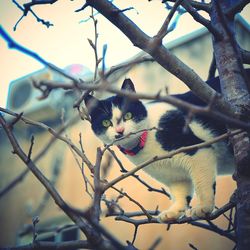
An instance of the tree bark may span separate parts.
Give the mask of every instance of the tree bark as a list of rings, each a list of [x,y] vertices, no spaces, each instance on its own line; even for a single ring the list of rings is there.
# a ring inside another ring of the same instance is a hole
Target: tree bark
[[[222,92],[225,98],[234,108],[238,117],[247,121],[249,121],[249,115],[250,99],[241,57],[240,49],[235,38],[234,23],[234,18],[229,18],[223,14],[223,10],[233,7],[234,1],[226,0],[212,0],[211,17],[211,23],[223,34],[223,38],[220,40],[213,36],[213,45],[216,62],[220,78]],[[234,178],[237,183],[237,189],[236,200],[237,204],[236,209],[236,225],[237,249],[240,250],[250,249],[250,144],[249,133],[243,132],[236,136],[232,136],[231,141],[233,147],[235,159],[237,167],[234,174]],[[233,130],[233,127],[228,129]]]

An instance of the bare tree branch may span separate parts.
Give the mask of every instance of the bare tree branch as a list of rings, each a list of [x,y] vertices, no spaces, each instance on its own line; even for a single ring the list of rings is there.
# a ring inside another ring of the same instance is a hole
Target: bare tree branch
[[[196,9],[192,7],[192,6],[189,2],[189,1],[184,0],[182,4],[181,4],[190,14],[194,19],[196,21],[200,23],[208,29],[210,33],[214,36],[215,39],[221,40],[222,38],[222,34],[212,25],[210,21],[209,21],[198,13]]]
[[[207,107],[202,107],[188,103],[172,96],[163,96],[158,93],[154,95],[147,94],[133,93],[126,91],[119,90],[116,88],[105,83],[104,84],[100,84],[93,85],[85,84],[81,84],[80,89],[87,90],[101,90],[105,89],[107,91],[118,95],[127,97],[132,100],[139,99],[156,100],[169,103],[175,106],[185,110],[192,110],[193,113],[198,114],[202,114],[206,116],[212,117],[217,120],[223,121],[228,124],[237,127],[249,130],[250,124],[246,123],[234,118],[230,115],[227,116],[228,112],[222,113],[214,110],[218,106],[215,104],[213,109],[207,109]],[[46,81],[47,82],[41,82],[40,84],[55,88],[71,89],[75,87],[71,84],[63,83],[58,83]],[[214,91],[210,97],[208,103],[211,101],[211,97],[216,96],[218,92]],[[220,95],[216,100],[216,104],[218,100],[224,100]]]
[[[154,36],[154,38],[157,44],[161,44],[162,43],[162,39],[167,35],[168,31],[168,27],[171,20],[177,10],[180,5],[184,0],[177,0],[174,5],[173,7],[170,11],[168,15],[160,29],[157,34],[157,35]]]
[[[95,223],[99,223],[101,210],[101,204],[102,190],[100,176],[100,172],[101,164],[103,153],[99,147],[97,148],[96,157],[96,162],[94,168],[94,195],[93,204],[90,209],[90,211],[92,219]]]
[[[119,245],[120,248],[123,249],[122,245],[120,245],[114,238],[112,243],[108,241],[103,240],[98,231],[94,229],[85,221],[81,217],[72,211],[68,205],[61,197],[57,191],[46,177],[42,173],[36,166],[32,160],[27,162],[28,157],[23,151],[5,120],[0,112],[0,123],[2,126],[12,145],[15,154],[17,154],[20,159],[25,163],[30,170],[47,190],[50,194],[54,200],[57,205],[63,210],[68,217],[78,225],[81,230],[86,236],[88,240],[93,247],[97,249],[115,249],[112,244],[114,242]],[[96,223],[89,218],[85,215],[85,219],[87,218],[91,224],[97,226]]]
[[[42,64],[46,66],[52,70],[58,73],[66,78],[72,80],[76,85],[79,81],[79,80],[70,75],[66,73],[61,69],[54,65],[50,63],[44,59],[38,54],[23,46],[14,41],[8,34],[0,24],[0,36],[2,36],[7,43],[9,48],[11,49],[15,49],[25,54],[30,56]]]
[[[235,1],[233,6],[231,6],[227,11],[226,9],[226,13],[227,17],[231,18],[235,18],[233,17],[238,13],[240,13],[247,4],[250,3],[250,0],[237,0],[239,1]]]
[[[43,19],[39,17],[38,16],[31,8],[30,10],[31,5],[34,5],[33,2],[37,2],[35,1],[33,1],[29,3],[27,3],[23,5],[24,7],[21,6],[16,0],[12,0],[12,1],[23,13],[23,14],[16,23],[13,29],[16,31],[18,25],[25,16],[27,16],[28,12],[31,12],[34,17],[36,18],[37,22],[40,22],[48,28],[53,25],[52,23]],[[42,2],[44,2],[45,5],[46,3],[46,1],[39,1],[42,3],[39,4],[43,4]],[[53,0],[56,1],[58,0]]]
[[[148,191],[151,192],[157,192],[167,196],[169,199],[170,197],[170,195],[163,187],[160,189],[155,188],[149,185],[148,183],[141,179],[142,178],[138,175],[133,174],[130,176],[132,176],[136,179],[146,187],[147,187]],[[118,164],[120,168],[120,170],[122,173],[126,173],[128,172],[127,168],[126,170],[120,160],[112,149],[108,148],[108,150],[114,158]]]
[[[141,209],[144,214],[148,219],[150,222],[152,218],[152,216],[147,211],[139,202],[134,199],[129,195],[125,192],[116,188],[113,185],[112,188],[113,189],[119,193],[123,196],[127,197],[130,201],[134,203]]]
[[[0,198],[1,198],[14,188],[16,185],[21,183],[27,175],[30,172],[28,168],[27,168],[23,171],[9,183],[4,187],[0,190]],[[53,136],[52,136],[48,143],[44,145],[43,149],[35,156],[33,161],[35,163],[41,159],[48,151],[52,145],[56,142],[57,138]],[[59,135],[63,133],[66,129],[74,124],[75,124],[79,119],[78,115],[77,117],[74,117],[68,122],[60,128],[59,129],[57,133]],[[8,125],[11,126],[13,126],[13,121],[12,123]],[[17,117],[21,117],[19,114]]]
[[[127,17],[122,13],[117,14],[118,8],[116,7],[110,2],[106,0],[95,1],[91,1],[87,0],[87,3],[98,11],[123,32],[131,41],[134,45],[140,48],[148,53],[162,66],[181,80],[198,96],[205,101],[208,102],[210,98],[214,94],[214,90],[205,84],[199,76],[192,70],[186,65],[177,58],[168,50],[163,46],[155,46],[154,39],[148,36],[137,26]],[[223,100],[218,100],[216,105],[218,109],[226,113],[230,113],[231,115],[234,113],[230,105]]]
[[[93,164],[90,162],[86,156],[76,145],[72,143],[70,139],[57,133],[54,129],[50,127],[43,123],[31,120],[31,119],[26,118],[23,116],[20,118],[24,123],[32,125],[37,126],[46,130],[53,135],[53,136],[69,145],[82,159],[84,161],[91,171],[94,169]],[[0,107],[0,111],[1,111],[8,114],[13,116],[17,118],[18,114],[9,110],[5,109],[4,109]]]
[[[36,5],[40,5],[53,4],[58,1],[56,0],[32,0],[31,2],[23,4],[23,5],[25,9],[24,15],[25,14],[26,16],[29,10],[30,12],[31,7],[35,6]]]
[[[144,216],[145,216],[144,212],[132,212],[128,213],[115,213],[108,216],[116,216],[116,220],[126,221],[127,222],[132,224],[136,226],[138,226],[151,223],[159,223],[156,218],[152,218],[150,222],[149,222],[147,218],[145,219],[133,219],[133,217]],[[226,204],[220,208],[216,210],[211,214],[206,217],[205,220],[210,221],[214,220],[220,216],[234,207],[235,207],[235,203],[234,203],[230,201],[230,202]],[[186,217],[179,218],[179,219],[166,222],[166,224],[170,225],[175,224],[182,224],[187,223],[191,224],[193,223],[204,219],[194,217],[190,217],[184,216]],[[157,211],[149,211],[147,212],[154,216],[158,214],[160,212],[156,210]],[[229,235],[233,236],[233,233]],[[226,230],[225,233],[227,232]]]
[[[212,144],[224,139],[230,136],[236,135],[243,132],[240,130],[236,130],[230,133],[226,133],[213,139],[209,141],[197,144],[190,146],[182,147],[176,150],[172,151],[165,155],[160,156],[156,156],[137,166],[133,169],[109,182],[109,183],[104,186],[103,192],[104,192],[111,187],[121,181],[135,173],[145,167],[152,163],[163,159],[170,158],[177,154],[184,152],[187,152],[194,149],[205,147]]]
[[[210,97],[214,95],[215,91],[206,84],[202,80],[195,72],[177,58],[168,50],[163,46],[155,46],[154,39],[150,38],[144,33],[129,19],[117,8],[110,2],[105,0],[95,1],[91,1],[87,0],[86,4],[87,3],[91,6],[95,8],[103,15],[107,18],[116,26],[132,41],[134,45],[142,49],[150,54],[156,61],[170,72],[176,76],[181,80],[198,96],[206,102],[209,102]],[[51,69],[68,78],[72,80],[76,88],[78,89],[79,81],[73,77],[67,74],[63,71],[54,65],[48,62],[41,57],[37,54],[30,50],[18,44],[8,35],[4,29],[0,25],[0,35],[5,39],[8,44],[10,48],[14,48],[34,58],[38,61],[47,66]],[[227,114],[234,115],[234,111],[229,103],[222,99],[217,99],[217,108]]]
[[[197,11],[202,10],[208,13],[210,12],[211,5],[207,3],[195,1],[191,0],[192,1],[189,1],[193,8],[194,7]],[[162,3],[169,2],[174,2],[174,3],[178,0],[162,0]]]

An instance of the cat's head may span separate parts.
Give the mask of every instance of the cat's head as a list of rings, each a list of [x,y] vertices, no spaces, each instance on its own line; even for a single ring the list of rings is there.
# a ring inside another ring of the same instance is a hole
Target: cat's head
[[[147,128],[147,111],[145,107],[141,101],[137,100],[132,100],[125,97],[118,96],[118,95],[110,97],[104,100],[99,100],[89,94],[85,99],[85,103],[90,115],[91,119],[91,123],[92,129],[97,136],[106,144],[112,143],[116,141],[114,144],[124,146],[128,144],[140,136],[141,133],[133,135],[130,134]],[[130,79],[125,79],[122,85],[121,89],[124,90],[135,92],[134,85]],[[131,135],[123,140],[118,141],[116,140],[127,135]]]

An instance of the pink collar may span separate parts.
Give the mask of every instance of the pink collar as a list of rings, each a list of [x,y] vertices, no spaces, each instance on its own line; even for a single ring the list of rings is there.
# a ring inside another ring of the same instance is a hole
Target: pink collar
[[[126,149],[118,145],[119,150],[125,154],[132,156],[135,156],[138,152],[144,148],[146,141],[148,133],[148,131],[144,131],[140,137],[139,140],[139,142],[134,148],[130,149]]]

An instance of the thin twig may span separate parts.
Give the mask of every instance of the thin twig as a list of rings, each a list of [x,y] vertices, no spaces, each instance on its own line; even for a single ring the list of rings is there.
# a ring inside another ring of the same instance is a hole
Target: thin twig
[[[58,67],[47,61],[38,54],[31,50],[21,45],[14,41],[4,29],[0,24],[0,34],[4,39],[7,43],[9,48],[11,49],[15,49],[25,54],[30,56],[42,64],[46,66],[52,70],[58,73],[66,78],[71,80],[75,83],[79,83],[79,80],[75,78],[67,73],[66,73],[61,69]]]
[[[31,139],[31,143],[28,154],[27,163],[30,161],[32,153],[32,151],[34,144],[34,137],[32,134]]]
[[[93,203],[90,209],[91,211],[91,215],[92,221],[96,222],[94,223],[99,223],[101,210],[101,202],[102,192],[100,176],[100,171],[103,154],[102,150],[98,147],[97,149],[96,156],[96,162],[94,168],[94,196]]]
[[[80,89],[87,90],[102,90],[105,86],[105,90],[111,93],[126,97],[132,100],[142,99],[149,100],[155,100],[168,103],[185,110],[192,110],[193,113],[197,114],[201,114],[215,119],[226,123],[229,125],[247,130],[250,130],[250,124],[242,121],[236,118],[235,114],[230,114],[226,112],[220,112],[213,110],[208,111],[206,107],[194,105],[179,99],[175,97],[170,95],[164,96],[158,93],[155,94],[133,93],[129,91],[120,90],[110,85],[104,84],[106,85],[100,84],[93,85],[85,84],[81,84]],[[56,89],[57,88],[70,89],[74,88],[74,85],[66,83],[62,84],[50,82],[43,82],[42,85],[47,85]],[[217,108],[218,102],[225,99],[221,97],[217,98],[215,107]],[[217,92],[213,90],[209,98],[208,103],[211,99],[211,95],[212,96]]]
[[[93,166],[91,162],[89,160],[84,153],[82,153],[80,149],[74,144],[72,143],[70,139],[66,137],[59,134],[52,128],[41,122],[34,121],[30,119],[23,116],[20,118],[24,123],[32,125],[37,126],[46,130],[53,135],[53,136],[69,145],[82,159],[86,164],[89,168],[91,170],[93,170]],[[1,108],[0,106],[0,111],[16,117],[18,116],[18,114],[7,109]]]
[[[208,3],[201,2],[190,0],[192,1],[189,1],[193,8],[194,7],[197,11],[202,10],[208,13],[210,13],[211,5]],[[162,3],[164,3],[168,1],[169,2],[174,2],[174,3],[178,0],[162,0]]]
[[[112,189],[113,189],[122,195],[126,197],[140,208],[148,219],[150,222],[152,218],[152,217],[147,211],[139,202],[134,199],[129,195],[127,193],[120,190],[113,186],[112,185]]]
[[[169,199],[170,197],[170,195],[163,187],[160,189],[155,188],[151,186],[146,182],[142,179],[141,179],[139,175],[138,175],[132,174],[134,175],[130,175],[136,179],[147,188],[149,192],[157,192],[167,196]],[[108,150],[111,154],[118,164],[120,168],[120,171],[123,173],[129,172],[128,171],[124,166],[120,160],[112,149],[108,148]]]
[[[9,139],[10,142],[14,150],[18,156],[27,166],[30,170],[47,190],[53,198],[56,203],[73,222],[78,225],[81,230],[85,235],[90,243],[94,247],[107,250],[114,249],[119,246],[121,250],[124,247],[113,237],[100,226],[93,221],[85,213],[85,219],[88,221],[82,220],[81,216],[77,215],[63,199],[54,187],[50,182],[42,173],[37,167],[31,159],[27,164],[27,156],[22,149],[19,144],[16,138],[3,117],[0,112],[0,123]],[[99,232],[108,236],[110,241],[105,241],[101,236]]]
[[[161,156],[156,156],[135,167],[135,168],[124,174],[118,177],[111,181],[105,186],[103,191],[105,191],[122,180],[123,180],[128,177],[147,166],[152,163],[158,161],[165,159],[170,158],[176,155],[177,154],[190,151],[191,150],[199,148],[206,147],[212,144],[222,140],[230,136],[232,136],[243,132],[240,130],[236,130],[230,133],[226,133],[217,137],[214,138],[206,142],[201,143],[189,146],[183,147]]]
[[[154,39],[157,40],[156,44],[162,43],[162,39],[167,35],[168,31],[168,27],[171,20],[178,8],[182,2],[184,0],[177,0],[174,4],[163,24],[157,34],[157,35],[154,36]]]

